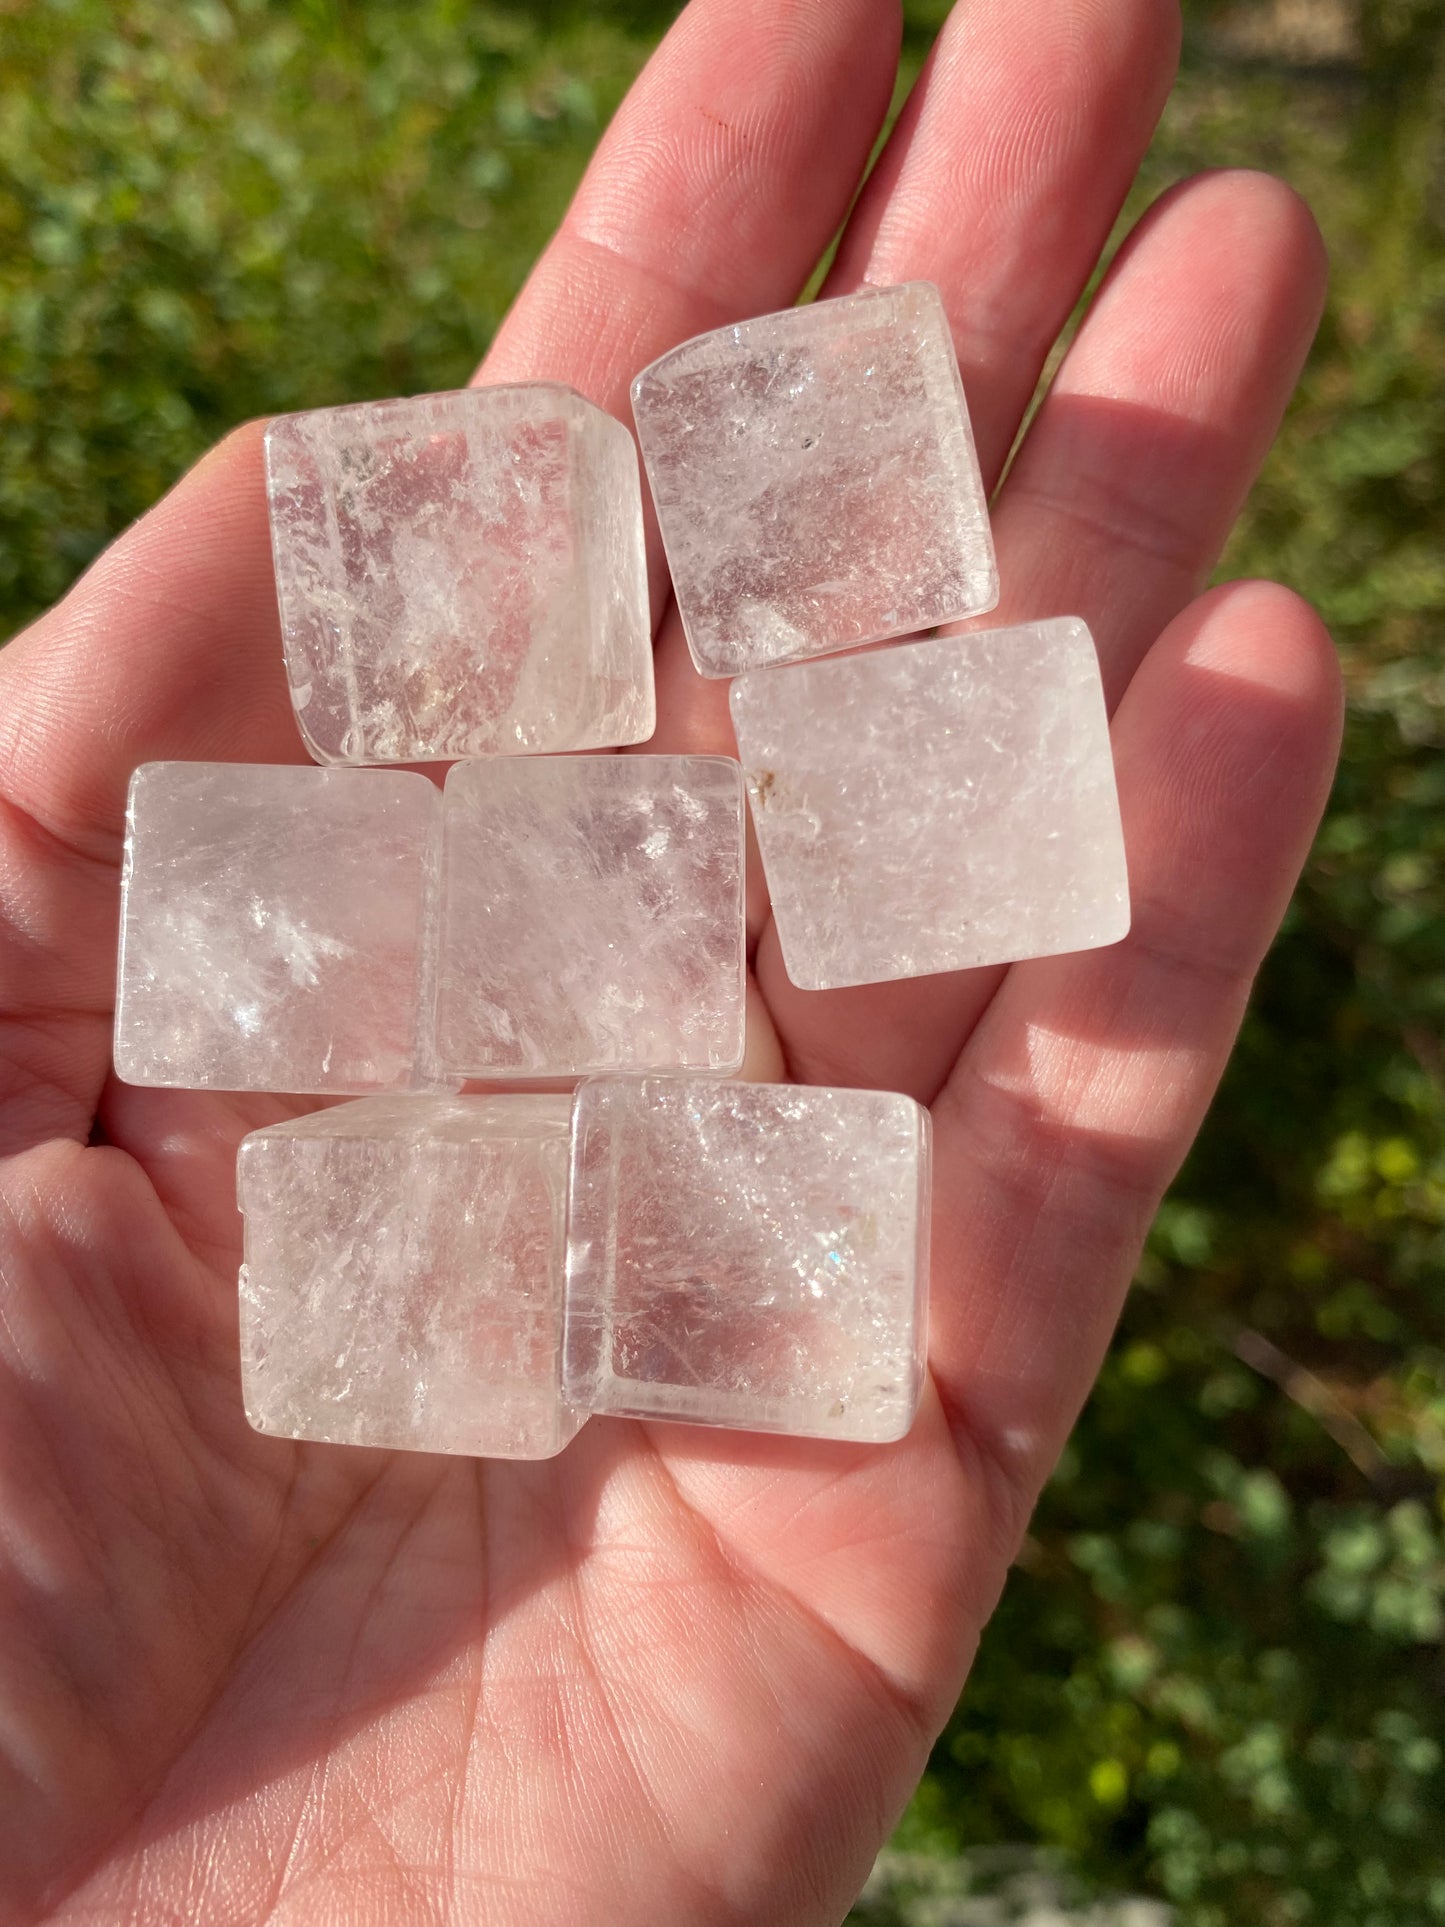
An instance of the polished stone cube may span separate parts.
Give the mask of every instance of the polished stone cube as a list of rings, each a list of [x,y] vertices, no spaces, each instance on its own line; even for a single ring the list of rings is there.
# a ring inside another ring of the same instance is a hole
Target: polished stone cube
[[[507,1458],[545,1459],[563,1448],[584,1420],[560,1395],[560,1355],[570,1102],[567,1097],[498,1095],[466,1098],[380,1098],[339,1106],[253,1134],[242,1142],[238,1168],[239,1199],[245,1218],[245,1257],[240,1289],[243,1386],[247,1415],[256,1430],[296,1439]]]
[[[654,713],[650,625],[637,453],[624,426],[561,384],[531,383],[339,407],[279,418],[266,431],[266,460],[274,558],[287,670],[298,723],[314,757],[335,764],[394,763],[578,749],[643,741],[652,733]]]
[[[655,1078],[584,1082],[577,1090],[570,1199],[564,1389],[568,1399],[593,1411],[858,1441],[892,1441],[908,1431],[919,1399],[925,1362],[930,1140],[927,1114],[908,1097],[886,1093]]]
[[[1083,621],[1067,618],[949,637],[740,679],[731,691],[732,712],[784,962],[794,984],[821,989],[957,970],[1112,944],[1129,929],[1128,880],[1106,713],[1094,645]]]
[[[437,1060],[450,1072],[469,1077],[548,1078],[623,1067],[726,1072],[740,1067],[744,1045],[743,790],[737,762],[717,756],[636,756],[471,761],[450,771],[445,790],[444,874],[437,982]]]
[[[120,962],[113,1051],[117,1075],[134,1084],[325,1094],[404,1090],[429,1081],[420,1015],[426,996],[426,954],[440,840],[440,795],[418,773],[196,763],[153,763],[138,769],[131,784],[123,872]]]
[[[797,307],[716,331],[672,350],[638,376],[632,391],[635,418],[680,612],[696,666],[706,676],[725,676],[921,630],[993,608],[999,593],[988,510],[947,316],[936,288],[915,282]]]

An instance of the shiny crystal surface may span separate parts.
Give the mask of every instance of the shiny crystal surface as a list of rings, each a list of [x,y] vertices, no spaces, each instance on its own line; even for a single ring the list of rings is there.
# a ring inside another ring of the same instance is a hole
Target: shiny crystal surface
[[[446,1069],[465,1076],[539,1078],[621,1067],[732,1071],[742,1062],[744,1038],[743,795],[739,766],[731,759],[703,756],[578,757],[461,763],[449,773],[445,796],[444,876],[437,984],[436,1052]]]
[[[247,1415],[255,1429],[287,1437],[359,1445],[514,1458],[545,1458],[562,1449],[584,1420],[561,1397],[559,1368],[570,1103],[567,1097],[498,1095],[488,1097],[376,1099],[340,1106],[253,1134],[240,1147],[237,1190],[245,1219],[245,1258],[240,1287],[243,1386]]]
[[[589,1080],[577,1089],[570,1202],[564,1386],[570,1400],[595,1411],[850,1440],[887,1441],[907,1432],[919,1398],[926,1350],[929,1172],[929,1119],[912,1099],[894,1094],[667,1078]]]
[[[634,414],[680,611],[696,665],[705,676],[724,676],[917,631],[993,608],[999,593],[986,500],[945,308],[931,283],[864,291],[744,322],[682,344],[640,374],[633,387]]]
[[[135,1084],[324,1094],[403,1090],[429,1081],[419,1023],[440,832],[440,796],[418,773],[194,763],[142,765],[131,781],[123,871],[120,962],[113,1051],[118,1076]]]
[[[817,989],[908,977],[1096,947],[1120,940],[1129,928],[1128,880],[1106,713],[1094,647],[1086,625],[1071,617],[945,638],[738,679],[731,692],[732,712],[784,962],[796,985]]]
[[[288,676],[296,715],[309,749],[323,763],[394,763],[588,748],[646,740],[654,718],[651,641],[637,454],[628,430],[564,385],[533,383],[346,406],[277,418],[266,432],[266,459],[274,561]]]

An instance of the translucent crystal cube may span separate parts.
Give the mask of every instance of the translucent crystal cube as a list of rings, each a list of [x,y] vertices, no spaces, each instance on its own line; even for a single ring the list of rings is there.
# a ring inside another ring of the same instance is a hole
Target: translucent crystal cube
[[[296,714],[309,749],[323,763],[395,763],[587,748],[646,740],[654,722],[651,640],[638,463],[633,439],[623,426],[564,385],[531,383],[340,407],[278,418],[266,433],[266,460],[274,558],[287,670]]]
[[[895,1440],[907,1431],[917,1406],[925,1360],[930,1138],[927,1114],[908,1097],[884,1093],[653,1078],[590,1080],[577,1090],[570,1202],[564,1388],[569,1399],[594,1411],[860,1441]]]
[[[903,978],[1111,944],[1130,927],[1127,873],[1105,706],[1094,645],[1082,621],[1061,619],[922,642],[841,660],[744,677],[731,690],[732,713],[785,966],[796,985],[817,989]]]
[[[917,631],[994,607],[998,586],[987,506],[947,316],[935,287],[917,282],[798,307],[716,331],[672,350],[637,377],[632,391],[635,418],[684,627],[698,669],[706,676],[723,676]]]
[[[138,768],[130,788],[122,888],[121,940],[114,1048],[116,1073],[131,1084],[343,1094],[407,1089],[426,1079],[420,1033],[429,920],[440,841],[440,795],[428,779],[415,773],[196,763],[154,763]]]
[[[299,1439],[511,1458],[546,1458],[560,1451],[584,1421],[560,1396],[560,1355],[570,1100],[565,1097],[511,1095],[463,1098],[373,1099],[333,1108],[250,1135],[241,1145],[237,1185],[246,1227],[240,1292],[243,1387],[247,1415],[256,1430]]]
[[[462,1076],[540,1078],[622,1067],[732,1071],[741,1066],[744,1040],[743,790],[737,762],[712,756],[576,757],[461,763],[450,772],[445,791],[444,877],[437,983],[436,1047],[443,1067]]]

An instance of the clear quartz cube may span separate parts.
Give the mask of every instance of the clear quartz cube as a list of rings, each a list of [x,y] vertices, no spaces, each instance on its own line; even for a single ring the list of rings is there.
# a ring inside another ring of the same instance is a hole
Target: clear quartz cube
[[[197,763],[153,763],[137,769],[130,788],[122,884],[121,941],[114,1047],[116,1074],[134,1084],[325,1094],[406,1090],[432,1082],[422,1024],[440,837],[440,794],[417,773]]]
[[[946,312],[936,287],[916,282],[805,305],[722,329],[681,345],[644,370],[633,385],[634,414],[679,608],[696,666],[704,676],[721,677],[922,630],[995,607],[998,585],[986,499]]]
[[[461,1077],[547,1078],[625,1067],[729,1072],[743,1059],[746,962],[743,911],[744,802],[739,765],[722,757],[640,755],[480,761],[456,765],[447,779],[435,1036],[439,1062]]]
[[[289,1438],[504,1458],[546,1459],[562,1449],[584,1421],[561,1395],[560,1374],[570,1099],[564,1096],[496,1095],[483,1097],[379,1098],[338,1106],[252,1134],[242,1142],[237,1189],[245,1221],[245,1258],[240,1287],[242,1367],[246,1413],[256,1430]]]
[[[930,1139],[928,1114],[905,1095],[664,1078],[604,1078],[582,1083],[576,1097],[570,1197],[564,1387],[567,1398],[591,1411],[880,1443],[907,1432],[920,1396],[926,1351]]]
[[[819,989],[911,977],[1106,945],[1126,936],[1130,918],[1127,871],[1105,705],[1095,649],[1084,622],[1067,618],[942,638],[738,679],[731,692],[732,713],[783,959],[794,984]]]
[[[274,560],[286,665],[295,712],[307,745],[322,763],[373,764],[571,750],[639,742],[653,733],[654,711],[651,638],[637,452],[628,429],[564,385],[532,383],[353,405],[279,417],[266,433],[266,465]]]

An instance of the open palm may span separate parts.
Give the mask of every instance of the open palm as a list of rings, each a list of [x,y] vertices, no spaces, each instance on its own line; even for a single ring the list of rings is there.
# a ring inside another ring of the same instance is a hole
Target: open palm
[[[934,1106],[937,1164],[931,1379],[911,1437],[879,1450],[599,1420],[556,1462],[515,1466],[293,1445],[248,1432],[237,1377],[235,1146],[287,1102],[128,1089],[108,1075],[123,793],[132,767],[148,758],[303,759],[285,697],[255,428],[226,441],[0,661],[0,1920],[587,1923],[837,1922],[925,1763],[1034,1501],[1098,1366],[1150,1216],[1200,1120],[1323,803],[1339,725],[1336,669],[1317,620],[1283,589],[1239,584],[1194,600],[1273,432],[1315,325],[1325,270],[1309,215],[1272,181],[1225,174],[1177,188],[1132,235],[1066,355],[996,502],[1004,620],[1082,613],[1103,651],[1132,875],[1134,934],[1114,949],[985,972],[813,995],[786,982],[757,874],[748,886],[755,961],[749,1075],[908,1090]],[[629,377],[679,338],[792,300],[852,199],[892,89],[899,23],[890,0],[694,0],[617,117],[571,211],[490,354],[486,379],[562,378],[625,417]],[[1094,267],[1170,83],[1178,26],[1170,0],[962,0],[850,219],[828,290],[926,277],[948,302],[987,477],[997,481],[1046,355]],[[692,672],[654,542],[661,750],[732,750],[723,688]]]

